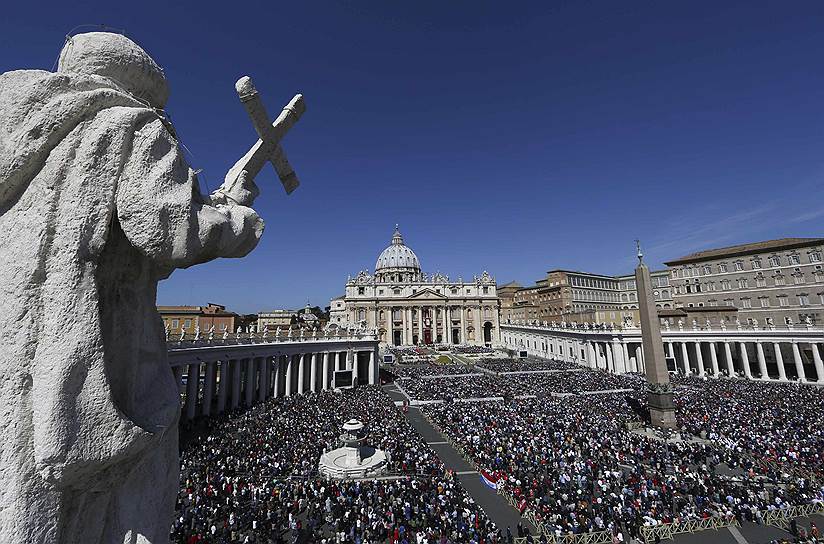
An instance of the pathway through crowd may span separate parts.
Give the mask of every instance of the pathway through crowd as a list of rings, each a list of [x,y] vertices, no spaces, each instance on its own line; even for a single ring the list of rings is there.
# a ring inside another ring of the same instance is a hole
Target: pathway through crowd
[[[508,526],[511,530],[512,534],[516,536],[516,529],[519,522],[533,534],[537,533],[535,527],[521,516],[503,497],[482,483],[479,472],[464,459],[428,421],[417,407],[410,407],[405,416],[430,447],[436,452],[447,468],[453,471],[457,476],[461,484],[474,500],[505,535]],[[383,387],[393,400],[398,401],[408,400],[393,383]]]

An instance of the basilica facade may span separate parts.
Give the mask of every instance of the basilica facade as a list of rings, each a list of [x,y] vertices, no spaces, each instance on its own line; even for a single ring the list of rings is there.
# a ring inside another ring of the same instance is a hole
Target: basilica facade
[[[440,273],[429,275],[422,271],[418,257],[405,243],[396,225],[390,245],[382,251],[376,262],[374,274],[362,271],[347,281],[344,295],[330,301],[330,323],[346,328],[377,329],[382,343],[387,345],[454,344],[490,345],[499,343],[499,302],[494,278],[485,272],[468,282],[459,277],[456,281]]]

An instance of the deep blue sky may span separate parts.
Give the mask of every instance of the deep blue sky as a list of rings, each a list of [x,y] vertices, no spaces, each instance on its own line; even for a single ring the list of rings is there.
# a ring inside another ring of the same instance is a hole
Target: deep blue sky
[[[52,67],[65,36],[76,25],[91,23],[124,29],[165,68],[173,90],[167,111],[211,190],[256,138],[232,85],[240,75],[251,74],[273,114],[297,91],[305,94],[308,111],[283,144],[304,185],[287,198],[270,168],[257,179],[264,191],[256,206],[268,225],[259,247],[245,259],[217,261],[176,273],[159,287],[159,304],[223,303],[239,312],[301,306],[308,299],[322,307],[342,291],[347,275],[372,266],[397,223],[425,269],[469,277],[486,269],[502,283],[515,279],[527,285],[552,268],[572,268],[604,273],[627,273],[633,268],[634,238],[640,237],[653,266],[698,249],[778,237],[824,235],[824,2],[493,2],[209,2],[12,2],[4,6],[0,27],[0,70]]]

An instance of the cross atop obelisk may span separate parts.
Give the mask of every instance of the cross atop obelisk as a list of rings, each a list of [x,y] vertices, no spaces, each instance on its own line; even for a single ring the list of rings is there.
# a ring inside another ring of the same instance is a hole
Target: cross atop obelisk
[[[652,426],[664,428],[676,428],[675,409],[673,402],[673,393],[666,364],[660,328],[660,323],[654,301],[649,270],[644,263],[639,240],[636,240],[637,254],[639,261],[635,274],[638,296],[643,347],[644,362],[647,380],[647,396]]]

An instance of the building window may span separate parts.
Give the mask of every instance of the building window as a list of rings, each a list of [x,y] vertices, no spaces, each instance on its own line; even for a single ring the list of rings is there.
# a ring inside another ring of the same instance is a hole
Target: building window
[[[756,286],[759,287],[766,287],[766,279],[762,276],[760,275],[756,277]]]
[[[381,295],[383,295],[384,291],[382,288],[378,290],[378,294]]]
[[[718,265],[719,271],[720,273],[724,273],[728,271],[728,267],[726,263],[721,263]]]
[[[187,329],[191,328],[191,319],[186,319],[184,322],[184,328]]]
[[[706,275],[708,275],[712,273],[710,265],[705,265],[703,268],[703,273]]]
[[[451,294],[456,295],[458,291],[457,288],[452,288],[451,290]]]
[[[744,289],[748,288],[748,281],[745,277],[740,279],[739,278],[737,283],[739,289]]]
[[[730,290],[731,288],[731,282],[728,280],[722,280],[721,285],[722,290]]]
[[[824,305],[824,292],[820,293],[819,292],[820,304]]]
[[[178,319],[175,319],[171,320],[171,328],[174,329],[178,329],[180,325],[179,321]]]
[[[821,262],[822,258],[822,253],[818,251],[814,251],[809,254],[809,260],[812,264],[813,263]]]
[[[798,273],[793,275],[794,280],[794,284],[798,285],[803,284],[805,283],[805,279],[803,273]]]
[[[487,287],[483,287],[483,294],[488,294],[489,290],[489,288]]]
[[[784,307],[785,307],[789,306],[788,299],[789,298],[785,295],[780,295],[776,298],[778,298],[779,306]]]
[[[708,300],[710,308],[711,307],[717,307],[718,303],[718,301],[714,299]]]
[[[365,318],[365,312],[363,309],[359,309],[361,310],[358,310],[358,320],[364,320]]]
[[[741,298],[742,308],[747,309],[751,308],[752,307],[751,303],[751,299],[747,298]]]
[[[759,300],[760,302],[760,306],[763,308],[768,308],[770,307],[770,303],[769,298],[765,297],[761,297]]]
[[[725,299],[724,301],[726,306],[733,307],[735,307],[734,300],[732,299]]]
[[[741,271],[744,269],[743,265],[743,261],[736,261],[734,264],[735,270],[737,271]]]
[[[470,289],[468,288],[466,288],[466,294],[470,294]]]
[[[800,264],[800,256],[797,254],[793,254],[788,256],[788,260],[790,265],[796,265]]]
[[[761,269],[762,267],[762,263],[760,258],[756,258],[751,261],[752,269]]]
[[[364,295],[365,293],[365,288],[363,287],[358,287],[358,294],[360,295]]]
[[[798,300],[799,306],[808,306],[809,304],[809,298],[807,294],[799,294],[798,296]]]
[[[785,284],[785,278],[784,276],[779,274],[775,276],[775,285],[778,286],[784,286]]]
[[[399,295],[401,294],[401,290],[399,289],[394,289],[393,292],[394,295]]]
[[[770,266],[775,267],[781,266],[780,265],[780,257],[776,255],[774,255],[769,258],[769,262]]]

